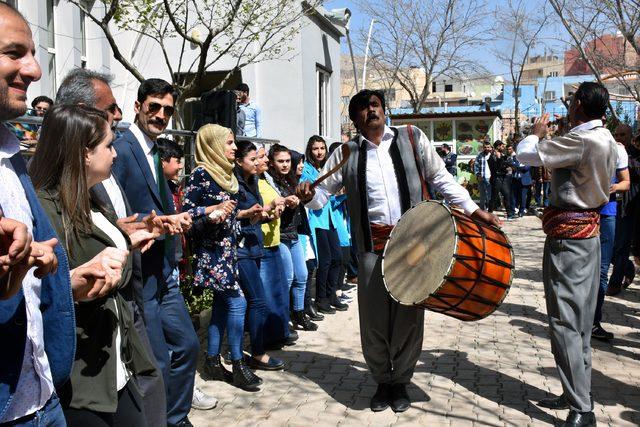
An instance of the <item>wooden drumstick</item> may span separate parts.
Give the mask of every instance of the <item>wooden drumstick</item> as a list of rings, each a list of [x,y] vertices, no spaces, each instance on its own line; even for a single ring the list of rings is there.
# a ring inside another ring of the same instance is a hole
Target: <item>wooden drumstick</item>
[[[350,155],[350,151],[348,146],[345,142],[340,147],[343,157],[340,162],[326,173],[320,177],[311,184],[310,188],[313,189],[323,182],[327,178],[342,168],[347,161]]]

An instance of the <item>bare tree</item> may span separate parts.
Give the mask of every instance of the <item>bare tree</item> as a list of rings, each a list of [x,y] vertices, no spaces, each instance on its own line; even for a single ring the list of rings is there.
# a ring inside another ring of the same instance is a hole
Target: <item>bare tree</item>
[[[501,23],[492,31],[499,46],[493,50],[497,59],[508,67],[509,76],[513,87],[514,107],[514,130],[516,134],[520,134],[520,123],[519,119],[520,113],[521,85],[524,68],[527,63],[533,49],[541,43],[540,34],[547,21],[547,15],[545,9],[533,10],[527,7],[529,3],[524,0],[509,0],[495,10],[495,21]]]
[[[117,61],[140,82],[145,78],[133,61],[124,54],[115,37],[114,29],[136,32],[142,38],[150,38],[160,47],[165,68],[172,77],[172,83],[181,90],[181,101],[187,97],[197,95],[205,90],[204,84],[206,72],[214,67],[219,61],[232,59],[232,64],[217,86],[221,88],[233,73],[250,64],[273,59],[288,59],[294,54],[289,42],[299,30],[304,14],[311,13],[320,0],[299,1],[293,0],[219,0],[215,1],[189,0],[101,0],[92,8],[88,7],[86,0],[66,0],[82,10],[103,32]]]
[[[431,91],[431,82],[441,76],[446,76],[454,78],[481,70],[481,66],[469,58],[469,51],[477,48],[487,40],[488,33],[485,26],[487,11],[485,0],[384,0],[370,1],[362,0],[358,3],[362,11],[376,21],[374,34],[371,40],[371,63],[376,72],[390,80],[388,86],[393,86],[396,82],[409,93],[411,108],[417,113],[424,105]]]
[[[548,0],[570,38],[570,42],[595,78],[601,83],[614,80],[628,93],[620,95],[640,102],[640,0],[620,0],[602,1],[580,0]],[[610,103],[611,114],[616,118],[616,111]]]

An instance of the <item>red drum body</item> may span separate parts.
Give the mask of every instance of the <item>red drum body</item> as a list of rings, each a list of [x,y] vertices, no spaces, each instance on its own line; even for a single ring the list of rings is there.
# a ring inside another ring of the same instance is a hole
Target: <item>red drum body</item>
[[[465,321],[479,320],[494,312],[507,295],[513,278],[514,258],[512,248],[505,234],[499,229],[474,220],[468,216],[436,201],[424,201],[406,212],[392,231],[383,253],[382,270],[385,284],[390,295],[401,304],[418,306]]]

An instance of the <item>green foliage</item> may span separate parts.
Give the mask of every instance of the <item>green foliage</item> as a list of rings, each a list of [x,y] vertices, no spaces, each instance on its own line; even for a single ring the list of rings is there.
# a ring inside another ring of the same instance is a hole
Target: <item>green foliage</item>
[[[205,289],[197,288],[192,285],[193,277],[189,275],[180,278],[180,289],[186,304],[189,312],[192,316],[197,315],[204,310],[212,307],[214,292],[210,289]]]
[[[623,105],[620,101],[614,104],[615,117],[610,110],[607,110],[605,123],[605,127],[613,133],[618,124],[623,123],[630,125],[631,121],[629,115],[624,110]]]

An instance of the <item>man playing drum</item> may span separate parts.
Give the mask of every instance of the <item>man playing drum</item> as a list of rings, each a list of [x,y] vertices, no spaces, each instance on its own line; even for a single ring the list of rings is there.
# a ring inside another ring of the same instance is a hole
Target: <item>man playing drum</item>
[[[611,180],[614,175],[617,156],[616,142],[601,120],[607,109],[609,98],[606,88],[597,83],[586,82],[581,84],[575,93],[569,107],[569,122],[573,128],[566,134],[546,141],[549,117],[547,113],[534,122],[532,134],[519,143],[517,154],[519,161],[533,167],[542,166],[551,170],[550,203],[543,216],[543,229],[547,235],[543,258],[543,278],[547,311],[549,319],[552,351],[558,368],[563,390],[562,396],[540,400],[539,406],[555,409],[571,408],[565,426],[596,426],[596,421],[590,396],[591,378],[591,351],[590,340],[598,291],[600,265],[599,210],[609,199]]]
[[[318,209],[328,201],[330,196],[345,186],[349,213],[359,252],[358,294],[361,340],[364,358],[378,386],[377,390],[371,401],[372,411],[381,411],[390,406],[399,413],[408,409],[411,403],[405,387],[412,377],[422,347],[424,315],[423,309],[397,304],[386,291],[381,270],[381,253],[392,229],[403,213],[426,198],[426,182],[451,204],[459,206],[475,219],[498,226],[499,222],[496,217],[479,209],[467,193],[446,169],[444,163],[429,140],[418,128],[405,126],[386,127],[385,102],[381,92],[363,89],[350,100],[349,116],[360,133],[339,150],[335,150],[325,164],[321,176],[337,167],[336,171],[316,188],[310,183],[300,184],[298,193],[309,209]]]

